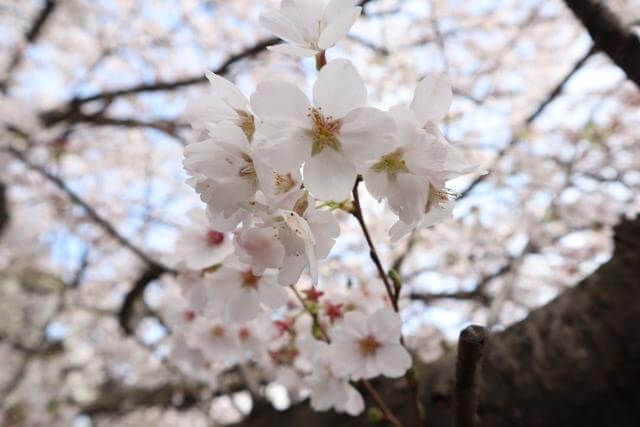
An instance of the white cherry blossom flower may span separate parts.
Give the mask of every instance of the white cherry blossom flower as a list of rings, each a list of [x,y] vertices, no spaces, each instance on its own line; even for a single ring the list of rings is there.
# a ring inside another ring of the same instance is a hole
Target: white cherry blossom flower
[[[432,226],[441,222],[451,217],[453,212],[454,202],[456,195],[453,191],[445,189],[438,189],[429,183],[426,189],[426,203],[424,206],[424,215],[420,221],[416,224],[408,224],[399,219],[390,229],[389,233],[391,241],[395,242],[407,234],[412,230],[418,228],[424,228]]]
[[[284,40],[291,43],[271,47],[272,50],[288,54],[306,57],[315,55],[331,47],[346,35],[360,14],[362,7],[356,6],[357,0],[287,0],[282,0],[279,11],[263,13],[260,17],[260,23],[266,28]]]
[[[193,130],[196,140],[206,139],[212,126],[222,123],[234,124],[244,132],[248,140],[251,141],[255,132],[255,119],[249,108],[249,101],[235,85],[224,78],[208,71],[206,76],[210,83],[210,93],[206,96],[194,100],[188,106],[185,115]]]
[[[217,303],[207,304],[207,315],[211,317],[219,316],[233,323],[243,323],[256,318],[264,311],[264,307],[273,310],[280,308],[287,302],[288,296],[284,288],[276,282],[275,276],[270,273],[259,275],[254,274],[250,267],[238,265],[226,264],[210,276],[207,299]]]
[[[345,314],[344,319],[333,331],[331,345],[336,372],[340,375],[347,375],[356,380],[363,378],[367,379],[382,375],[390,377],[398,377],[404,374],[412,363],[410,355],[400,343],[401,331],[401,320],[398,314],[388,308],[383,308],[368,316],[361,312],[352,311]]]
[[[399,106],[392,108],[395,117],[401,117],[405,120],[411,121],[429,135],[433,136],[441,147],[442,153],[435,161],[424,156],[411,157],[413,169],[426,175],[436,187],[441,188],[445,181],[478,170],[478,164],[471,156],[463,154],[459,149],[448,143],[436,125],[446,116],[452,101],[452,87],[446,75],[434,73],[426,76],[418,85],[414,93],[414,97],[409,107]]]
[[[359,392],[349,382],[347,378],[337,376],[333,369],[334,362],[331,357],[330,346],[325,342],[310,338],[301,341],[300,345],[302,353],[309,353],[312,361],[313,370],[311,374],[305,378],[305,382],[310,386],[311,392],[310,403],[312,408],[317,411],[325,411],[332,408],[339,413],[346,413],[353,416],[359,415],[364,409],[364,400]]]
[[[190,347],[200,350],[207,359],[214,365],[221,367],[231,366],[236,361],[237,349],[233,328],[223,321],[219,319],[203,318],[197,318],[189,333],[185,334],[185,338],[186,344]]]
[[[446,148],[438,142],[434,136],[415,126],[413,122],[405,119],[401,114],[394,114],[397,127],[395,147],[389,152],[377,159],[367,163],[367,167],[363,175],[367,189],[377,201],[387,200],[391,210],[397,214],[402,222],[409,224],[415,224],[422,218],[426,202],[424,188],[429,180],[425,167],[428,163],[430,170],[436,170],[446,157]]]
[[[229,235],[223,232],[213,229],[210,225],[204,209],[198,208],[194,208],[187,213],[191,224],[183,229],[175,245],[175,250],[172,256],[174,263],[183,264],[187,269],[194,270],[201,270],[215,265],[219,263],[232,252],[233,246]]]
[[[234,124],[222,123],[211,128],[208,138],[201,141],[195,141],[185,147],[183,164],[186,172],[196,177],[194,185],[213,216],[220,215],[224,218],[229,220],[241,210],[245,208],[247,203],[252,200],[259,188],[260,177],[270,176],[271,172],[262,162],[253,155],[252,148],[244,132]]]
[[[367,188],[377,200],[387,199],[390,207],[399,216],[399,220],[390,230],[391,241],[396,241],[416,227],[427,227],[442,221],[451,215],[455,193],[446,188],[446,181],[477,170],[477,163],[448,143],[436,125],[436,121],[443,119],[452,101],[452,89],[446,76],[439,74],[430,74],[417,85],[411,105],[392,107],[391,112],[397,124],[396,141],[397,147],[374,162],[369,162],[369,167],[364,176]]]
[[[290,209],[279,209],[278,213],[283,220],[274,223],[278,236],[278,241],[283,245],[285,253],[282,265],[278,275],[278,281],[284,285],[291,285],[297,282],[304,268],[308,266],[313,283],[318,282],[317,260],[326,258],[340,233],[340,227],[334,215],[330,212],[316,209],[312,204],[301,203],[297,202]],[[306,196],[298,200],[306,200]]]
[[[264,135],[261,145],[261,155],[265,162],[277,170],[287,170],[304,164],[303,179],[305,187],[318,199],[339,201],[348,198],[358,172],[362,165],[369,160],[375,159],[387,152],[393,144],[394,121],[388,114],[377,109],[364,107],[367,95],[365,86],[353,65],[345,59],[335,59],[322,68],[313,89],[314,101],[312,106],[302,91],[292,84],[278,81],[268,81],[260,83],[251,98],[251,107],[261,119],[261,131]]]
[[[234,233],[235,237],[234,242],[235,248],[235,252],[241,262],[251,265],[252,271],[256,274],[262,274],[266,268],[279,268],[282,264],[285,252],[283,245],[279,242],[276,230],[272,227],[257,226],[259,227],[244,227]]]
[[[212,387],[217,387],[217,373],[213,365],[207,356],[198,348],[189,346],[186,341],[186,336],[189,332],[182,331],[182,333],[177,333],[171,341],[171,350],[169,356],[172,361],[179,368],[181,372],[191,377],[200,381],[204,381]]]
[[[260,215],[262,222],[256,223],[253,227],[236,232],[236,253],[240,260],[251,265],[254,272],[258,273],[267,268],[279,268],[278,280],[281,285],[292,285],[296,283],[305,268],[309,266],[309,272],[314,283],[318,281],[317,260],[326,258],[340,233],[339,224],[332,213],[316,209],[308,200],[308,194],[303,189],[280,198],[274,206],[264,208],[264,212]]]

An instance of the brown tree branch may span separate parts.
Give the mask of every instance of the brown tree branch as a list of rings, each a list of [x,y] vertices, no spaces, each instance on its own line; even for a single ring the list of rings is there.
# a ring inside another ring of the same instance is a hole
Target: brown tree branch
[[[44,6],[34,20],[31,26],[25,35],[25,40],[27,44],[31,44],[37,40],[45,24],[54,11],[57,4],[57,0],[46,0]],[[5,95],[8,89],[8,84],[12,71],[19,65],[22,60],[25,48],[25,46],[19,46],[16,50],[9,64],[6,74],[7,75],[6,79],[0,82],[0,91]]]
[[[112,224],[103,217],[90,205],[70,188],[67,185],[62,179],[50,173],[43,167],[32,163],[26,156],[24,152],[9,146],[4,150],[21,162],[28,168],[36,172],[63,192],[68,196],[72,203],[83,208],[89,218],[119,243],[133,252],[134,254],[148,265],[167,272],[173,272],[172,269],[153,259],[130,241],[119,233]]]
[[[525,119],[523,127],[525,129],[535,121],[546,109],[549,105],[561,95],[565,85],[584,65],[587,61],[595,52],[595,48],[593,46],[579,59],[569,71],[554,87],[537,107]],[[522,140],[518,132],[514,132],[512,139],[502,148],[498,152],[492,162],[487,168],[488,171],[494,170],[503,157]],[[490,173],[476,177],[463,191],[459,193],[458,199],[464,198],[470,194],[476,186],[483,182],[490,177]]]
[[[43,112],[39,115],[41,120],[46,126],[51,126],[64,121],[74,122],[76,117],[81,115],[80,107],[87,103],[100,100],[111,101],[120,97],[147,92],[151,92],[175,90],[197,84],[205,83],[207,81],[204,75],[198,74],[199,75],[184,78],[172,81],[162,81],[145,84],[140,84],[125,88],[101,92],[90,96],[74,98],[65,105],[59,108]],[[278,43],[280,39],[274,38],[270,38],[258,42],[252,46],[232,55],[218,67],[212,71],[217,74],[222,75],[226,74],[234,64],[244,59],[253,57],[264,51],[267,47]]]
[[[461,331],[459,338],[456,372],[454,402],[455,406],[455,423],[456,427],[475,427],[478,425],[477,420],[477,409],[478,401],[477,396],[478,380],[480,368],[480,364],[484,354],[484,350],[488,339],[488,332],[484,327],[476,325],[471,325]]]
[[[640,89],[640,39],[630,28],[625,26],[618,16],[610,10],[606,3],[600,0],[564,0],[575,16],[581,21],[593,40],[596,47],[605,52],[614,63],[625,72],[628,78],[634,82]]]
[[[8,197],[7,196],[7,188],[5,184],[0,180],[0,237],[5,228],[8,224],[10,218]]]
[[[136,281],[133,286],[126,294],[118,312],[118,322],[125,335],[133,334],[134,328],[132,321],[136,313],[136,305],[138,301],[143,302],[143,295],[146,288],[151,282],[159,278],[166,270],[156,265],[148,265],[147,267]]]

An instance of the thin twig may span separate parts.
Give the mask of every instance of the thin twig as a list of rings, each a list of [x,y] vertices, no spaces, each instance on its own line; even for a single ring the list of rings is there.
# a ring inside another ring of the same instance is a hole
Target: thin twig
[[[6,71],[7,76],[5,80],[0,82],[0,92],[4,93],[8,92],[9,82],[11,78],[11,74],[21,62],[23,58],[25,50],[28,44],[34,43],[40,35],[44,26],[54,11],[57,4],[56,0],[47,0],[40,12],[33,21],[31,26],[25,35],[26,45],[18,45]]]
[[[362,378],[360,381],[368,391],[382,412],[385,418],[395,426],[398,427],[402,427],[401,423],[386,404],[383,399],[368,380]],[[317,314],[312,310],[310,308],[298,291],[292,284],[290,287],[303,307],[305,311],[311,315],[315,324],[323,336],[323,341],[330,343],[331,340],[329,335],[319,321]]]
[[[304,299],[297,290],[293,284],[290,287],[303,307],[305,311],[311,315],[314,323],[322,333],[324,340],[328,343],[330,343],[330,337],[320,322],[316,312],[313,311],[304,300]]]
[[[364,219],[363,213],[361,207],[358,189],[359,184],[362,180],[362,176],[358,176],[353,188],[354,206],[352,213],[356,218],[360,225],[370,250],[369,253],[371,258],[377,269],[379,275],[383,282],[389,298],[395,311],[398,312],[398,305],[391,284],[378,255]]]
[[[78,195],[60,178],[47,171],[44,167],[35,164],[28,160],[24,152],[9,146],[4,150],[10,154],[30,169],[38,173],[44,178],[53,184],[66,194],[73,203],[83,208],[89,218],[98,225],[108,234],[122,245],[130,250],[143,261],[147,264],[157,269],[167,272],[173,272],[172,269],[153,259],[132,243],[118,232],[111,223],[104,218],[91,206]]]
[[[362,176],[358,176],[353,188],[354,206],[352,213],[358,221],[361,227],[369,248],[370,257],[375,265],[382,280],[394,310],[397,314],[399,312],[398,299],[400,291],[394,292],[388,276],[385,271],[369,232],[366,224],[361,206],[358,189],[359,184],[362,180]],[[415,415],[416,426],[420,427],[423,423],[423,413],[421,409],[419,400],[417,378],[414,371],[410,370],[406,372],[405,377],[407,384],[412,396],[413,404]],[[403,346],[405,345],[402,335],[400,341]]]
[[[382,412],[386,420],[396,427],[402,427],[402,423],[400,421],[393,413],[376,390],[367,379],[362,379],[361,381],[362,383],[371,395]]]
[[[514,136],[504,147],[499,150],[491,164],[486,170],[495,170],[497,165],[506,154],[517,145],[522,139],[520,136],[523,130],[533,123],[557,97],[561,95],[565,85],[584,65],[587,61],[596,51],[592,46],[574,65],[564,77],[554,87],[545,98],[526,118],[520,131],[513,132]],[[468,185],[466,189],[459,193],[458,200],[463,198],[470,194],[473,189],[488,178],[491,174],[485,174],[477,177]]]

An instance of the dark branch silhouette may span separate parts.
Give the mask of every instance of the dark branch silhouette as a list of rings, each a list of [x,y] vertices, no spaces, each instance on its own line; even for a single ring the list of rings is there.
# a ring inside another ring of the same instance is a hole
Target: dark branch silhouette
[[[627,77],[640,87],[640,39],[630,28],[625,26],[619,17],[609,9],[605,2],[598,0],[565,0],[566,4],[577,18],[581,21],[593,40],[596,47],[606,53],[613,62],[626,73]]]

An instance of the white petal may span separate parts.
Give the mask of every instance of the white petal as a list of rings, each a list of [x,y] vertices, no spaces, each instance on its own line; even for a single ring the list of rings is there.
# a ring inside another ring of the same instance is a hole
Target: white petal
[[[397,241],[403,237],[411,231],[415,226],[415,225],[403,223],[400,219],[390,228],[389,233],[390,239],[392,243]]]
[[[262,282],[266,280],[263,275],[261,279],[258,290],[260,301],[262,303],[271,309],[274,310],[279,308],[286,304],[288,299],[288,295],[283,287],[274,283],[270,281]]]
[[[291,44],[277,44],[279,45],[269,46],[268,49],[275,52],[290,55],[304,57],[311,57],[317,54],[319,52],[316,50]]]
[[[383,155],[393,151],[395,145],[395,141],[393,135],[396,129],[395,121],[389,114],[377,109],[371,108],[358,108],[350,112],[342,121],[339,137],[344,153],[356,164],[364,169],[364,162],[371,160],[376,160]]]
[[[407,351],[400,343],[382,346],[384,347],[379,348],[375,358],[379,369],[382,374],[388,377],[395,378],[402,376],[412,365],[411,357]]]
[[[262,128],[264,132],[268,137],[264,140],[260,140],[254,150],[254,156],[259,158],[275,170],[283,171],[299,169],[303,162],[305,162],[311,155],[313,141],[306,130],[300,127],[290,126],[286,123],[270,123]]]
[[[309,226],[312,230],[316,242],[315,247],[315,253],[318,259],[325,258],[329,253],[335,243],[336,238],[340,235],[340,226],[334,215],[328,211],[317,211],[308,217]]]
[[[363,361],[362,357],[361,357],[358,343],[349,339],[343,340],[334,339],[331,344],[330,350],[332,363],[331,368],[336,375],[342,377],[357,377],[361,369]]]
[[[301,217],[296,213],[292,211],[280,210],[280,212],[286,224],[295,234],[299,238],[304,242],[305,253],[307,257],[310,273],[313,283],[316,284],[318,279],[317,262],[315,251],[315,241],[314,236],[306,220]]]
[[[218,213],[213,212],[211,209],[207,208],[207,215],[210,222],[212,228],[219,231],[230,231],[234,230],[237,226],[243,219],[243,217],[248,214],[243,211],[239,211],[227,218],[222,215]]]
[[[399,216],[400,220],[408,224],[416,224],[423,216],[426,203],[426,195],[424,189],[428,184],[426,179],[422,177],[406,173],[399,173],[390,180],[388,199],[389,205],[393,212]]]
[[[309,107],[309,101],[305,94],[296,86],[287,82],[271,80],[262,82],[257,86],[255,91],[251,97],[251,106],[254,112],[263,120],[282,120],[286,122],[291,122],[307,126],[310,122],[307,116]]]
[[[380,342],[384,342],[399,343],[401,332],[401,326],[402,324],[400,316],[390,308],[383,308],[378,310],[368,318],[369,326],[374,333],[376,339]]]
[[[185,262],[186,267],[191,270],[200,270],[205,268],[210,267],[216,264],[220,261],[220,257],[216,253],[209,250],[202,250],[193,253],[188,256]]]
[[[278,268],[282,263],[284,255],[284,248],[280,242],[274,237],[274,231],[272,227],[264,227],[262,228],[254,228],[244,231],[236,233],[234,241],[236,248],[236,254],[239,256],[240,260],[249,264],[269,268]]]
[[[257,189],[257,185],[249,179],[244,179],[241,177],[231,177],[214,181],[203,196],[208,204],[213,213],[222,213],[226,219],[233,215],[252,199]]]
[[[325,2],[316,0],[284,0],[281,5],[281,12],[289,18],[292,23],[296,24],[304,38],[307,42],[316,41],[319,35],[319,27],[322,21]]]
[[[343,59],[334,59],[326,64],[321,70],[313,87],[314,104],[322,109],[322,113],[326,116],[331,116],[335,119],[343,118],[350,111],[355,108],[363,106],[366,103],[367,93],[365,85],[357,71],[350,61]]]
[[[297,26],[292,23],[287,17],[280,13],[276,12],[267,12],[259,16],[259,23],[272,33],[285,40],[301,44],[305,43],[305,41]]]
[[[229,320],[234,323],[243,323],[251,320],[257,317],[257,315],[261,312],[258,292],[254,290],[240,292],[228,302],[228,312]],[[235,285],[240,287],[240,282]]]
[[[333,148],[327,147],[317,154],[312,156],[305,164],[303,171],[303,179],[305,187],[317,198],[323,200],[330,200],[341,201],[348,198],[355,181],[356,175],[356,169],[352,162],[341,153]]]
[[[236,110],[246,110],[248,105],[248,100],[236,86],[226,79],[212,72],[206,72],[206,77],[209,81],[213,89],[214,94],[222,99],[227,105]]]
[[[389,187],[390,185],[389,180],[389,176],[387,172],[377,172],[370,167],[364,171],[363,176],[366,187],[370,194],[379,202],[386,198],[390,192]]]
[[[411,108],[415,114],[419,122],[424,126],[428,120],[437,121],[444,118],[450,107],[452,100],[452,90],[447,76],[443,74],[429,74],[420,82],[415,91],[413,100],[411,104]]]
[[[410,143],[405,146],[405,153],[406,164],[409,170],[413,173],[423,175],[430,177],[437,176],[444,168],[444,164],[448,155],[448,151],[445,145],[438,142],[435,137],[424,132],[420,132]]]
[[[346,11],[345,11],[329,24],[321,33],[318,43],[318,47],[323,50],[324,50],[334,45],[340,40],[344,38],[357,19],[360,15],[361,11],[361,7],[355,7]]]
[[[329,379],[316,385],[316,386],[312,388],[311,401],[311,407],[316,411],[325,411],[331,408],[335,403],[335,389],[333,380]]]
[[[342,332],[342,336],[348,339],[358,339],[367,336],[370,332],[366,314],[358,311],[350,311],[345,314],[341,327],[339,328]]]
[[[454,205],[454,201],[448,201],[443,205],[438,205],[431,208],[426,214],[422,220],[419,226],[422,227],[428,227],[439,223],[451,217]]]
[[[292,255],[284,258],[282,266],[278,274],[278,282],[282,285],[288,286],[296,284],[302,272],[307,264],[307,259],[303,253]]]
[[[344,412],[352,416],[356,416],[363,412],[365,407],[364,400],[361,394],[352,386],[346,381],[345,384],[347,395],[347,399],[343,406]]]
[[[359,2],[359,0],[330,0],[324,10],[324,15],[323,17],[325,25],[329,25],[333,21],[345,12],[355,7]]]

